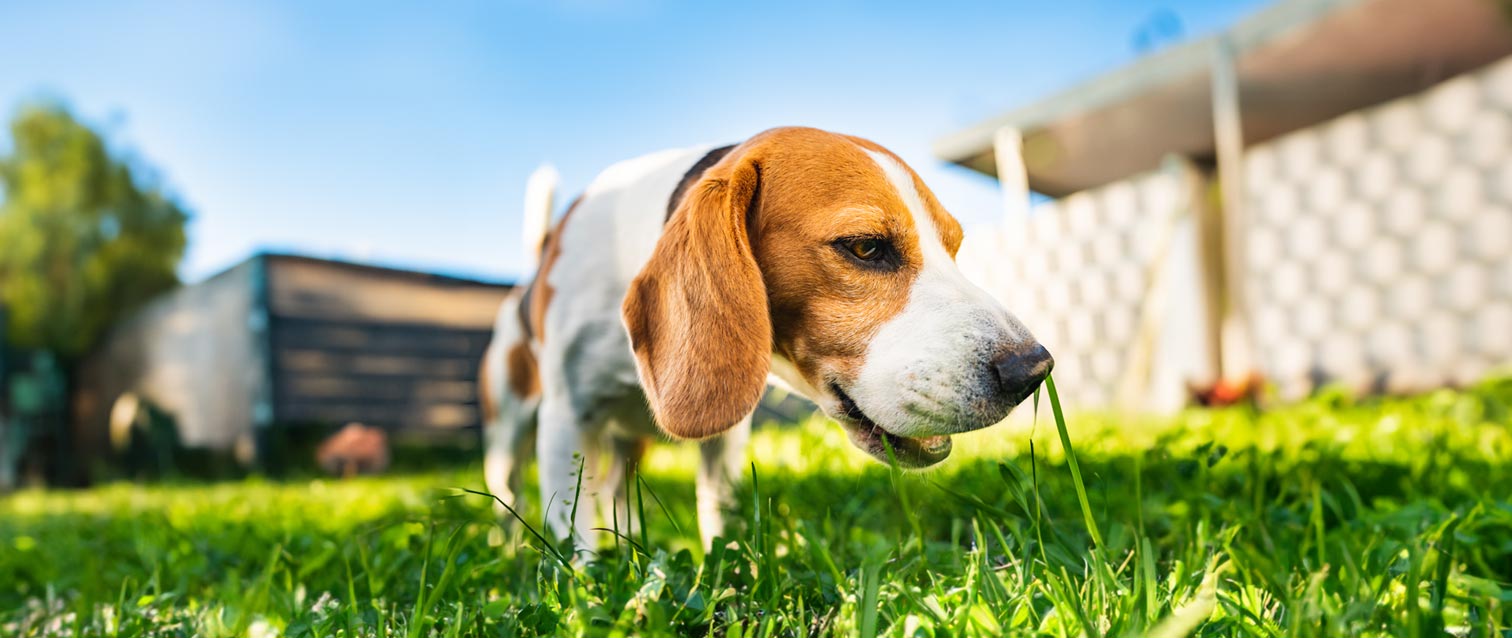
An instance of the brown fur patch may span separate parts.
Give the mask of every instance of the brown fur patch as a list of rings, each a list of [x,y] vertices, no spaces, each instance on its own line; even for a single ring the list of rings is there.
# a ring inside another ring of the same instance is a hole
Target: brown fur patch
[[[525,326],[525,333],[538,343],[544,340],[544,324],[545,314],[555,292],[548,282],[550,272],[561,255],[561,237],[567,223],[583,199],[579,195],[568,207],[563,215],[549,232],[543,242],[544,247],[539,267],[524,298],[530,306],[527,313],[521,313],[529,318]]]
[[[631,284],[622,309],[645,393],[661,429],[678,438],[700,439],[722,433],[744,418],[754,407],[764,390],[771,349],[771,328],[761,274],[746,235],[746,217],[756,193],[759,176],[755,165],[733,155],[705,173],[706,178],[691,190],[670,221],[649,262]]]
[[[511,345],[505,355],[505,365],[508,387],[518,400],[536,396],[540,391],[539,373],[536,359],[528,343],[522,341]]]
[[[480,365],[477,377],[478,401],[482,421],[486,424],[497,412],[498,406],[491,393],[492,381],[488,364],[488,356],[484,356]]]
[[[884,323],[902,311],[923,264],[922,239],[904,200],[866,149],[893,155],[868,140],[807,129],[780,129],[766,134],[774,136],[764,153],[762,176],[768,185],[761,193],[761,209],[753,219],[752,237],[767,285],[776,338],[774,350],[792,362],[810,385],[821,390],[833,382],[848,383],[858,375],[871,339]],[[857,236],[885,238],[896,252],[897,267],[886,270],[864,268],[848,258],[834,242]],[[960,228],[915,176],[915,187],[933,216],[947,250],[953,255],[960,242]]]

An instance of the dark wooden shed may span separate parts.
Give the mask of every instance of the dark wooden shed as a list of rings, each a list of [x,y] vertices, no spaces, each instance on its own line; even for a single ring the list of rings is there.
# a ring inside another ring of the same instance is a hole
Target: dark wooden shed
[[[166,294],[114,328],[81,367],[75,399],[76,438],[85,453],[108,451],[112,417],[140,401],[172,416],[184,447],[230,451],[249,461],[274,427],[293,431],[357,421],[410,435],[469,435],[479,424],[475,387],[478,364],[490,335],[496,311],[510,285],[291,255],[260,254],[204,281]]]

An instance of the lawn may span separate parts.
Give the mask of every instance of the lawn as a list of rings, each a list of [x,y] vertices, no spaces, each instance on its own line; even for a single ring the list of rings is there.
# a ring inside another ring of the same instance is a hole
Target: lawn
[[[1512,378],[1460,392],[1440,392],[1415,398],[1356,401],[1337,393],[1261,413],[1238,408],[1143,420],[1068,414],[1069,458],[1047,404],[1029,419],[958,439],[954,458],[930,473],[897,473],[862,458],[826,420],[758,431],[729,546],[705,556],[697,547],[692,488],[693,449],[666,444],[653,449],[639,498],[648,526],[588,560],[567,560],[522,525],[497,526],[487,499],[458,489],[481,489],[478,467],[347,481],[265,481],[149,486],[115,484],[77,492],[23,492],[0,499],[0,636],[106,635],[301,636],[715,635],[1064,636],[1505,636],[1512,614]]]

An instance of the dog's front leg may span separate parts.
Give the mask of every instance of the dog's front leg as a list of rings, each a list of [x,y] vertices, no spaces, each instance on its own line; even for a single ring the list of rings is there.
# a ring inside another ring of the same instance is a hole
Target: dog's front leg
[[[537,399],[520,399],[511,395],[505,399],[510,402],[503,406],[496,415],[492,415],[485,427],[485,479],[489,491],[501,501],[518,511],[522,510],[523,504],[519,497],[523,467],[534,453],[533,440]],[[496,501],[493,506],[501,519],[509,522],[507,511],[500,502]]]
[[[699,529],[703,546],[706,551],[712,548],[715,537],[724,534],[724,509],[733,505],[733,494],[735,482],[743,475],[747,444],[750,434],[752,415],[747,415],[744,419],[722,435],[700,442],[700,466],[697,476],[696,497]]]
[[[600,436],[598,430],[581,421],[566,397],[555,398],[548,396],[541,401],[537,437],[537,452],[541,505],[547,526],[556,540],[571,536],[579,549],[596,549],[597,533],[593,531],[597,506],[595,492],[598,485]]]
[[[640,463],[650,443],[647,438],[610,436],[604,446],[609,457],[609,463],[597,487],[597,497],[601,508],[600,519],[619,534],[632,537],[639,533],[641,522],[636,511],[646,505],[630,496],[637,490],[636,477]]]

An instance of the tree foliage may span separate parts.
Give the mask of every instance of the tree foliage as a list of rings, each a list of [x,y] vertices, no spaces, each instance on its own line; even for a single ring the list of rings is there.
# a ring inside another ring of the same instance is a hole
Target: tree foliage
[[[176,267],[185,249],[186,212],[154,183],[150,168],[111,153],[101,136],[58,105],[23,106],[11,124],[11,150],[0,156],[0,303],[9,308],[9,340],[13,345],[49,349],[68,360],[82,355],[111,323],[155,295],[178,285]]]

